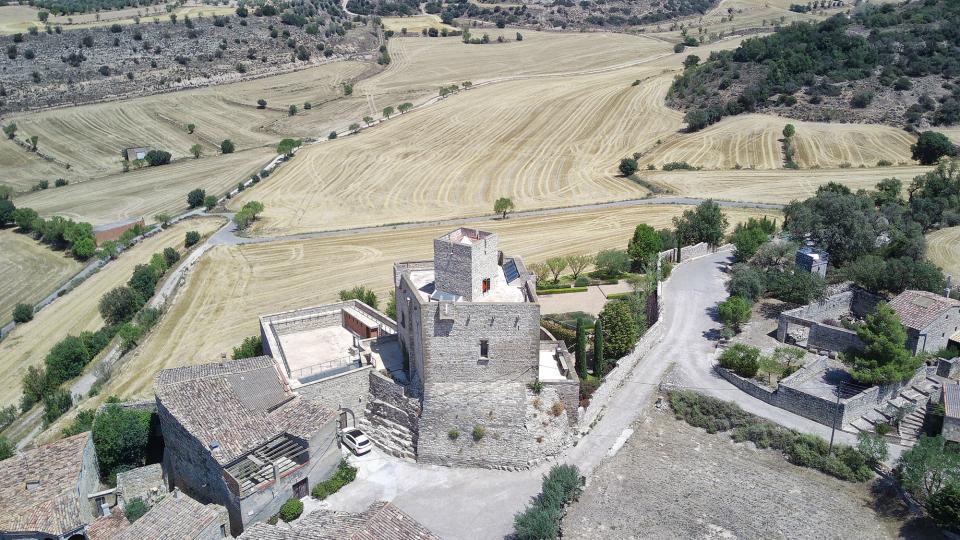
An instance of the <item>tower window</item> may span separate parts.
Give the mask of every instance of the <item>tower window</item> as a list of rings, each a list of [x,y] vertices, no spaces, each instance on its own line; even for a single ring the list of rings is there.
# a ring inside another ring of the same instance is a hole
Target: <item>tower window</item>
[[[482,293],[486,293],[490,290],[491,286],[491,282],[490,278],[486,278],[482,280]]]
[[[480,358],[485,359],[489,358],[488,354],[489,350],[489,341],[486,339],[482,339],[480,342]]]

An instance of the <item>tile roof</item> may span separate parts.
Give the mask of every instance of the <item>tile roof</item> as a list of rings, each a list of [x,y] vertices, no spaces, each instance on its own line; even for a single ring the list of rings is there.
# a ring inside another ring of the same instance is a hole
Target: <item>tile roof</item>
[[[439,538],[391,503],[383,501],[373,503],[367,510],[360,513],[339,512],[327,510],[319,510],[305,516],[288,529],[282,529],[261,522],[249,527],[239,539],[254,540],[439,540]]]
[[[113,540],[181,540],[194,539],[206,528],[217,523],[228,524],[226,510],[221,506],[212,504],[205,505],[175,490],[158,503],[139,519],[115,536]]]
[[[81,510],[81,504],[87,504],[87,500],[81,501],[78,488],[83,465],[83,453],[89,441],[90,432],[84,432],[0,461],[0,531],[37,531],[58,535],[77,529],[88,522],[87,514]],[[36,485],[28,489],[27,484],[37,481]]]
[[[225,465],[284,433],[308,440],[335,414],[316,403],[299,397],[285,388],[273,359],[269,355],[239,360],[183,367],[165,370],[158,375],[155,384],[156,399],[173,415],[182,426],[208,448],[216,446],[210,453],[221,465]]]
[[[87,527],[86,532],[88,540],[112,540],[123,530],[129,526],[129,522],[123,514],[119,507],[114,507],[111,511],[111,515],[98,518]]]
[[[960,306],[960,302],[937,294],[925,291],[907,290],[896,296],[889,304],[897,313],[905,327],[921,330],[927,327],[947,310],[954,307]]]
[[[954,381],[950,381],[943,385],[945,416],[952,418],[960,418],[960,383]]]

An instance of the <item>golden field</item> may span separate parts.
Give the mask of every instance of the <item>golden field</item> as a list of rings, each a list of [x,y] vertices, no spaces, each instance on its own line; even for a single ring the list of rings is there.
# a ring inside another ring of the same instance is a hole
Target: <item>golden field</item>
[[[227,354],[246,337],[258,333],[258,315],[335,301],[339,290],[364,285],[376,291],[384,308],[392,282],[392,265],[398,261],[429,259],[432,255],[432,239],[453,228],[447,226],[339,237],[213,248],[204,256],[192,272],[187,284],[150,338],[136,351],[120,372],[113,375],[104,394],[114,393],[124,396],[150,396],[154,374],[165,368],[214,361]],[[643,221],[658,228],[670,226],[672,217],[679,215],[686,207],[675,205],[646,205],[641,206],[482,222],[472,226],[499,233],[503,252],[522,256],[527,263],[542,261],[549,256],[596,252],[608,248],[624,248],[635,226]],[[751,216],[778,214],[756,210],[723,209],[732,225]]]
[[[19,303],[34,305],[75,275],[84,266],[67,252],[56,251],[26,235],[14,233],[12,229],[0,230],[0,274],[3,278],[0,282],[0,326],[12,319],[11,313],[14,306]]]

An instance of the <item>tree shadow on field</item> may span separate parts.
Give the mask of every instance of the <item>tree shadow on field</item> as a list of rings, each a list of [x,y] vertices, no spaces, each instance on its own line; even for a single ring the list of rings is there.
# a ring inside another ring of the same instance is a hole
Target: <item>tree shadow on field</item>
[[[936,525],[933,520],[926,516],[912,512],[900,496],[895,484],[895,480],[888,478],[879,478],[870,485],[870,490],[873,500],[868,505],[885,521],[899,522],[899,529],[897,533],[900,538],[911,539],[938,540],[946,538]]]

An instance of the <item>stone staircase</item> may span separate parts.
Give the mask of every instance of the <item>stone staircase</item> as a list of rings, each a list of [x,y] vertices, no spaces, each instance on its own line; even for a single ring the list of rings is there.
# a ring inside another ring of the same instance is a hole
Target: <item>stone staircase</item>
[[[378,400],[372,400],[367,403],[365,416],[359,422],[359,427],[369,436],[376,446],[386,453],[396,457],[415,460],[418,434],[417,430],[416,417],[388,403]]]
[[[938,397],[942,384],[941,379],[928,375],[926,378],[901,390],[899,394],[885,404],[876,407],[851,423],[850,427],[857,432],[875,432],[876,426],[883,424],[892,424],[898,415],[906,413],[900,421],[898,430],[892,431],[886,436],[890,441],[903,446],[911,447],[915,445],[923,426],[928,406]]]

